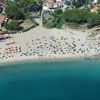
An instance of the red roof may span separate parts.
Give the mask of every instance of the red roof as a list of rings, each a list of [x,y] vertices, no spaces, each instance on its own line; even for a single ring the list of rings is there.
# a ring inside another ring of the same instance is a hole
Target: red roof
[[[0,35],[0,38],[6,38],[6,36],[4,35]]]
[[[5,17],[4,15],[0,15],[0,24],[4,21]]]
[[[48,5],[64,5],[65,2],[61,1],[63,2],[48,2]]]
[[[4,35],[0,34],[0,38],[6,38],[11,37],[11,36],[7,34],[2,34]]]

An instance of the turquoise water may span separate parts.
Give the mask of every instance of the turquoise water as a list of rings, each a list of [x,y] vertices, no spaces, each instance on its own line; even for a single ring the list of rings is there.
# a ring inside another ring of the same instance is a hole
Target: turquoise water
[[[3,67],[0,68],[0,100],[100,100],[100,63],[99,59],[98,61],[90,60],[92,61],[86,60],[79,60],[81,61],[76,60],[78,61],[73,61],[47,62],[49,61],[43,62],[34,62],[19,64],[11,65]]]

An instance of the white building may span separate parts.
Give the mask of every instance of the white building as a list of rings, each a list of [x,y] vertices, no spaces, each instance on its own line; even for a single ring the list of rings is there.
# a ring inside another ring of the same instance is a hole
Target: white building
[[[98,3],[98,0],[90,0],[90,2],[92,2],[94,4]]]

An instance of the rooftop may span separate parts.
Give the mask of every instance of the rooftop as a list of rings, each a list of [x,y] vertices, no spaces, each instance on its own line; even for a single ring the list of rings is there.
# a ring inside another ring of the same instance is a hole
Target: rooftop
[[[0,15],[0,24],[4,21],[5,17],[4,15]]]

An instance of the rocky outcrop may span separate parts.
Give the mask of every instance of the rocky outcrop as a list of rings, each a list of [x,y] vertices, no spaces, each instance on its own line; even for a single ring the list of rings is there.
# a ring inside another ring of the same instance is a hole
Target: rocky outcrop
[[[85,56],[84,59],[89,60],[99,60],[100,58],[100,54],[96,54],[96,55]]]

